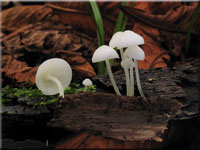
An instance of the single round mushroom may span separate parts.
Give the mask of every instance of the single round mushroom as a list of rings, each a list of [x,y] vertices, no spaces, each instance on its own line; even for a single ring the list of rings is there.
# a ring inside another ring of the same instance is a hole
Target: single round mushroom
[[[82,84],[84,85],[84,89],[83,92],[86,92],[89,86],[91,86],[93,84],[91,80],[87,78],[83,80]]]
[[[128,47],[125,52],[125,55],[131,58],[132,59],[134,59],[135,68],[136,76],[136,80],[138,89],[141,96],[145,98],[145,96],[142,90],[139,76],[139,72],[137,62],[137,60],[144,60],[145,56],[145,53],[144,52],[139,46],[135,45],[134,46]]]
[[[121,94],[118,88],[114,79],[110,65],[109,59],[110,61],[110,59],[119,58],[119,56],[116,51],[112,48],[106,45],[103,45],[99,47],[99,49],[98,47],[94,53],[92,58],[92,62],[95,63],[103,61],[107,62],[106,63],[106,65],[110,79],[114,89],[117,95],[121,95]]]
[[[39,67],[36,74],[36,84],[39,90],[40,89],[44,95],[54,95],[58,93],[60,97],[61,95],[64,99],[64,90],[70,83],[72,79],[72,71],[70,66],[65,60],[58,58],[51,58],[53,59],[49,59],[43,62]]]

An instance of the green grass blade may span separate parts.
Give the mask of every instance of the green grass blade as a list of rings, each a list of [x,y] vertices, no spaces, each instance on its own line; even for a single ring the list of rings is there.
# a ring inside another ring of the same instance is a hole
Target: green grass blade
[[[119,31],[121,31],[122,27],[122,24],[124,15],[122,11],[120,10],[117,20],[115,25],[114,32],[115,33]],[[122,2],[122,5],[125,6],[126,4],[126,2]]]
[[[97,45],[100,46],[104,44],[104,34],[103,23],[99,8],[97,4],[94,0],[90,0],[90,4],[92,9],[93,14],[96,25],[99,35],[99,40],[101,45]]]
[[[186,35],[186,39],[185,50],[185,54],[184,52],[185,57],[187,57],[189,52],[187,51],[189,51],[190,41],[192,28],[196,17],[200,8],[200,4],[198,1],[198,4],[195,9],[191,17],[189,27],[188,25],[188,29]]]
[[[126,16],[124,19],[123,24],[121,28],[121,31],[124,31],[126,27],[128,21],[128,17]],[[131,2],[130,5],[131,8],[134,4],[134,2]]]
[[[98,47],[102,45],[104,45],[104,34],[103,23],[101,15],[99,8],[97,4],[94,0],[90,0],[90,3],[91,7],[94,20],[96,24],[97,30],[98,43]],[[98,62],[98,74],[104,74],[105,72],[105,67],[104,62],[100,62],[99,64]]]

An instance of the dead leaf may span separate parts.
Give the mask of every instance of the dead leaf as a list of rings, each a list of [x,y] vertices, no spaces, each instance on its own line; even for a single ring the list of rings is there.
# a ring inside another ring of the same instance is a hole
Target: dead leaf
[[[63,59],[64,59],[71,65],[72,69],[73,70],[74,70],[73,74],[73,78],[80,79],[82,78],[80,77],[88,77],[95,76],[96,74],[93,68],[88,61],[79,54],[78,54],[75,52],[70,52],[70,53],[66,51],[62,50],[58,50],[57,52],[56,50],[56,55],[62,58]]]
[[[152,145],[154,145],[156,148],[156,145],[159,145],[160,141],[152,139],[153,140],[147,141],[130,141],[126,140],[122,141],[103,137],[104,136],[99,136],[91,135],[87,133],[83,132],[67,140],[62,141],[60,142],[56,145],[56,149],[95,149],[145,149],[143,148],[147,149]],[[150,149],[152,149],[151,147]]]
[[[33,67],[35,68],[30,67],[24,62],[19,61],[13,58],[12,57],[12,56],[7,55],[3,55],[2,58],[2,72],[6,74],[5,75],[11,78],[15,79],[19,82],[30,82],[34,83],[35,81],[35,75],[38,67]]]
[[[40,21],[48,20],[48,17],[51,13],[52,11],[53,10],[44,6],[39,5],[35,5],[33,6],[18,6],[7,9],[1,12],[1,16],[2,16],[1,20],[2,22],[2,26],[6,26],[8,28],[16,29],[20,28],[29,24],[33,24]]]
[[[119,6],[125,13],[129,15],[129,17],[134,25],[133,31],[144,37],[145,43],[142,47],[144,50],[146,56],[145,61],[139,61],[138,66],[143,69],[147,69],[151,67],[167,67],[166,60],[170,62],[169,54],[175,57],[180,57],[185,45],[185,38],[187,30],[192,13],[196,7],[197,3],[190,3],[189,5],[183,4],[179,2],[164,2],[156,3],[152,2],[145,5],[146,10],[144,11],[144,8],[141,7],[143,10],[134,8],[130,8],[125,6]],[[195,34],[200,34],[200,12],[196,19],[192,33]]]
[[[88,41],[87,45],[82,43],[84,43],[81,36],[77,35],[70,30],[70,34],[67,26],[59,25],[45,24],[37,23],[31,28],[29,28],[18,35],[16,33],[15,36],[10,39],[3,42],[2,52],[3,56],[3,63],[2,67],[4,74],[10,78],[15,79],[19,82],[27,82],[29,81],[34,82],[34,77],[37,70],[37,66],[46,60],[53,57],[57,57],[62,58],[69,62],[72,68],[74,76],[78,79],[82,79],[85,77],[95,76],[96,74],[93,68],[90,64],[86,59],[82,57],[83,53],[87,51],[91,51],[90,47],[94,45],[92,41]],[[87,39],[83,38],[87,41]]]
[[[47,7],[53,8],[52,9],[55,15],[59,16],[59,21],[60,21],[65,24],[69,24],[70,25],[77,29],[81,29],[88,33],[88,34],[93,35],[95,34],[95,38],[96,36],[96,26],[94,22],[91,14],[86,5],[86,2],[61,2],[63,3],[57,2],[50,2],[46,3]],[[121,2],[98,2],[99,9],[100,9],[103,20],[104,25],[104,29],[106,37],[107,38],[113,34],[115,22],[116,22],[117,16],[119,12],[119,9],[115,7],[116,5],[120,3]]]
[[[174,6],[175,5],[164,5],[164,4],[168,3],[167,4],[170,2],[161,2],[163,3],[163,6],[169,6],[166,8],[168,8],[163,15],[163,11],[161,14],[156,14],[148,13],[145,11],[139,9],[127,7],[128,6],[120,6],[121,9],[133,19],[138,22],[141,22],[152,27],[164,30],[171,32],[186,33],[190,22],[190,19],[194,10],[198,3],[196,2],[194,2],[189,5],[182,4],[180,3]],[[199,30],[200,22],[200,13],[198,13],[198,15],[195,20],[193,28],[193,33],[196,34],[200,34],[200,28]],[[149,3],[149,4],[151,7],[157,6],[157,4],[155,3]],[[169,3],[172,4],[173,4],[173,2]],[[152,8],[150,9],[153,10]]]

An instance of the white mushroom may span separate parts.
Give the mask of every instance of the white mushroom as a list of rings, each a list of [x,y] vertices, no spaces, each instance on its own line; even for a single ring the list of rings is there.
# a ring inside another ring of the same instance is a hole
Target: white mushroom
[[[143,37],[136,33],[130,30],[127,30],[123,32],[123,36],[122,34],[121,37],[117,43],[117,48],[119,49],[132,46],[133,45],[139,45],[144,44],[144,40]]]
[[[134,32],[130,30],[127,30],[123,32],[119,31],[121,32],[116,32],[112,37],[109,43],[109,47],[110,46],[114,48],[116,47],[116,48],[120,49],[120,54],[123,62],[124,60],[123,48],[130,47],[130,46],[144,44],[144,40],[143,37]],[[126,79],[127,95],[127,96],[129,95],[130,87],[130,79],[128,73],[128,68],[126,67],[124,67],[124,70]]]
[[[116,51],[112,48],[106,45],[103,45],[98,48],[96,50],[93,55],[92,60],[93,63],[104,61],[106,62],[106,65],[110,79],[114,89],[117,94],[117,95],[121,95],[121,94],[118,88],[114,79],[110,65],[109,59],[119,58],[119,57]]]
[[[118,42],[123,34],[125,32],[118,31],[120,32],[116,32],[115,35],[114,33],[109,43],[109,46],[113,48],[117,47]]]
[[[87,78],[85,79],[84,79],[82,83],[84,86],[84,90],[82,91],[86,92],[88,87],[92,85],[93,84],[91,80]]]
[[[121,64],[122,68],[127,67],[129,71],[130,75],[129,73],[130,77],[130,88],[128,92],[127,96],[134,96],[134,80],[133,67],[135,67],[134,63],[131,58],[127,57],[126,58],[126,54],[125,56],[125,60],[120,62],[122,63]],[[125,54],[127,53],[123,53]]]
[[[36,74],[36,84],[39,90],[40,89],[44,95],[54,95],[58,93],[60,97],[61,95],[64,99],[64,89],[70,84],[72,77],[72,71],[70,66],[65,60],[58,58],[51,58],[53,59],[49,59],[43,62],[39,67]]]
[[[125,55],[130,57],[130,58],[134,59],[135,68],[136,76],[136,80],[138,89],[141,96],[145,98],[145,96],[142,90],[140,81],[138,68],[137,61],[138,60],[144,60],[145,56],[144,52],[139,46],[135,45],[134,46],[128,47],[125,52]]]

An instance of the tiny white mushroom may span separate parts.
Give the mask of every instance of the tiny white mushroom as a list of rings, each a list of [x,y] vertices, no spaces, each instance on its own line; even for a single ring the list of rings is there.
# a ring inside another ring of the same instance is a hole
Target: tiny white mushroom
[[[70,84],[72,77],[72,71],[70,66],[65,60],[58,58],[51,58],[53,59],[49,59],[43,62],[39,67],[36,74],[36,84],[39,90],[40,89],[44,95],[54,95],[58,93],[60,97],[61,95],[64,99],[64,89]]]
[[[110,65],[109,59],[119,58],[119,57],[116,51],[112,48],[106,45],[103,45],[98,48],[96,50],[93,55],[92,60],[93,63],[104,61],[106,62],[106,65],[110,79],[114,89],[117,95],[121,95],[121,94],[118,88],[114,79]]]
[[[84,86],[84,90],[82,91],[86,92],[88,87],[92,85],[93,84],[91,80],[87,78],[85,79],[84,79],[82,83]]]
[[[145,96],[142,90],[140,81],[138,68],[137,61],[138,60],[144,60],[145,56],[144,52],[139,46],[135,45],[134,46],[128,47],[125,53],[131,58],[134,59],[135,68],[136,76],[137,85],[140,95],[145,98]]]

